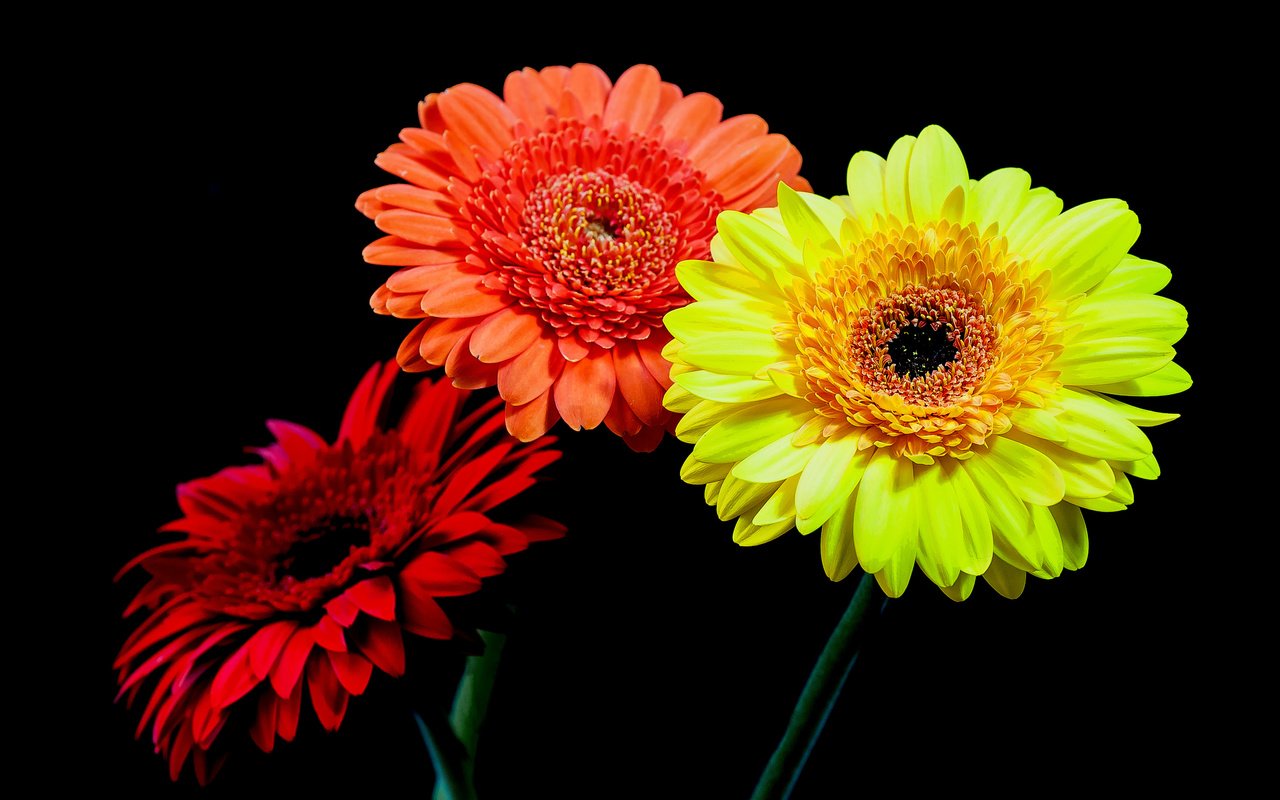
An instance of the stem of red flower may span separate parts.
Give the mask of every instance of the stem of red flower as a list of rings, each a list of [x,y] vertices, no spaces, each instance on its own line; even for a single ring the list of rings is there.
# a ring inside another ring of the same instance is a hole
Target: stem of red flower
[[[433,797],[443,800],[478,800],[470,776],[470,755],[454,733],[449,721],[443,714],[431,709],[425,709],[420,713],[415,713],[415,719],[428,750],[436,776],[436,782]]]
[[[862,638],[859,634],[860,624],[874,604],[882,612],[888,600],[875,604],[875,579],[864,572],[847,609],[836,626],[814,667],[797,703],[784,736],[769,761],[752,795],[752,800],[787,800],[794,788],[856,661]]]
[[[451,728],[468,755],[464,767],[468,784],[473,784],[475,756],[481,727],[486,715],[498,667],[506,638],[504,634],[480,630],[479,634],[486,647],[481,655],[469,657],[456,692],[450,716]],[[452,800],[445,787],[438,781],[432,800]]]

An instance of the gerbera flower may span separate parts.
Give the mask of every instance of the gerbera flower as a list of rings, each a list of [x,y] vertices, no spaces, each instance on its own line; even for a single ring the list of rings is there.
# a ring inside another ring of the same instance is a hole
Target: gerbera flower
[[[126,642],[116,662],[123,696],[148,695],[137,735],[149,728],[157,751],[167,757],[175,781],[190,754],[200,783],[206,782],[221,762],[208,755],[225,724],[238,719],[262,750],[271,751],[276,737],[293,740],[303,705],[311,705],[326,731],[339,727],[351,696],[363,693],[375,668],[397,677],[406,668],[402,632],[433,639],[451,639],[455,629],[436,599],[477,592],[483,579],[504,571],[504,556],[524,549],[529,542],[561,535],[560,525],[537,516],[507,525],[491,519],[488,512],[532,485],[537,471],[559,457],[546,440],[524,445],[502,434],[498,398],[467,414],[461,413],[466,394],[442,382],[421,382],[397,427],[384,430],[377,424],[398,369],[392,364],[370,369],[349,401],[336,442],[329,444],[306,427],[278,420],[267,423],[277,442],[259,450],[264,464],[230,468],[177,487],[183,517],[160,528],[185,534],[181,540],[156,547],[135,558],[121,574],[139,565],[152,576],[125,613],[151,612]]]
[[[967,598],[979,574],[1004,596],[1019,596],[1027,573],[1046,579],[1083,565],[1089,548],[1081,508],[1115,512],[1134,500],[1129,475],[1153,480],[1160,470],[1141,428],[1177,417],[1139,408],[1111,397],[1169,395],[1191,385],[1171,346],[1186,332],[1186,310],[1156,293],[1171,278],[1167,267],[1128,254],[1140,231],[1137,217],[1119,200],[1092,201],[1062,213],[1062,201],[1019,169],[1001,169],[973,182],[955,140],[937,126],[896,142],[887,160],[866,151],[854,155],[848,171],[849,196],[832,201],[779,187],[779,209],[720,215],[712,262],[684,261],[676,274],[697,302],[666,315],[675,385],[666,396],[667,408],[686,413],[676,434],[695,446],[682,471],[687,481],[704,485],[722,520],[737,517],[733,538],[745,546],[766,542],[795,527],[803,534],[821,529],[821,555],[828,576],[838,581],[860,564],[891,597],[903,594],[915,564],[955,600]]]
[[[803,188],[798,151],[756,115],[742,115],[721,122],[722,103],[704,92],[685,96],[649,65],[632,66],[614,84],[594,65],[511,72],[501,98],[474,84],[460,84],[419,103],[420,128],[408,128],[375,163],[405,181],[365,192],[356,204],[386,235],[363,251],[370,263],[401,267],[371,298],[376,312],[421,321],[402,343],[397,360],[408,371],[441,365],[460,389],[496,385],[507,404],[507,430],[525,442],[537,438],[562,418],[575,430],[605,424],[636,450],[652,450],[675,418],[661,406],[669,369],[659,353],[669,338],[662,326],[663,314],[690,301],[673,274],[680,259],[706,257],[716,215],[723,209],[748,210],[774,202],[778,180]]]

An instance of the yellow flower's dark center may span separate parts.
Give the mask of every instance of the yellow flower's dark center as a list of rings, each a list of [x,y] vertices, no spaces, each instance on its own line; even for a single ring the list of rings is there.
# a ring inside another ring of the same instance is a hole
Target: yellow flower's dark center
[[[849,343],[850,364],[865,388],[871,391],[900,397],[911,404],[941,407],[969,394],[984,377],[996,356],[996,333],[980,299],[954,287],[906,285],[859,310]]]
[[[299,535],[279,560],[279,575],[303,581],[326,575],[350,556],[352,550],[370,545],[371,539],[368,518],[347,516],[332,516],[320,521]]]

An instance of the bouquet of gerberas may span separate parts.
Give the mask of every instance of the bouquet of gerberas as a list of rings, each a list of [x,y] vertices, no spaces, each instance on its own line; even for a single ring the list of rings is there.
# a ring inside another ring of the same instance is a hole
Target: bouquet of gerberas
[[[979,577],[1005,598],[1022,595],[1028,574],[1047,580],[1083,566],[1089,550],[1084,511],[1116,511],[1134,501],[1129,476],[1153,480],[1160,471],[1143,428],[1176,418],[1117,399],[1173,394],[1191,385],[1172,348],[1187,329],[1185,308],[1159,295],[1170,270],[1130,254],[1140,227],[1125,202],[1104,199],[1069,208],[1022,170],[1005,167],[974,180],[952,136],[936,125],[896,141],[886,157],[859,151],[848,164],[848,194],[827,198],[809,193],[796,146],[754,114],[725,118],[715,96],[684,93],[648,66],[633,66],[614,81],[593,65],[512,72],[499,95],[468,83],[426,97],[412,126],[376,162],[401,180],[360,194],[356,205],[384,234],[363,251],[371,264],[396,268],[371,298],[375,312],[414,321],[392,364],[374,366],[360,382],[332,441],[296,423],[270,421],[274,443],[255,451],[262,460],[179,485],[180,518],[161,529],[177,535],[130,562],[149,576],[126,613],[143,617],[117,658],[121,696],[141,707],[138,733],[150,736],[176,781],[189,761],[204,784],[247,735],[264,752],[296,736],[305,708],[332,731],[375,677],[429,669],[406,661],[405,633],[472,654],[449,717],[426,710],[419,719],[436,767],[438,797],[473,797],[474,754],[501,642],[486,631],[483,582],[507,569],[507,557],[565,530],[544,515],[507,511],[559,455],[548,432],[562,419],[574,431],[604,425],[637,452],[653,451],[668,433],[692,445],[680,477],[700,486],[739,545],[760,545],[793,530],[818,534],[821,563],[831,581],[865,573],[806,686],[756,790],[757,799],[788,795],[849,673],[874,596],[901,597],[916,568],[955,601],[968,599]],[[419,382],[393,424],[390,394],[399,370],[444,373]]]

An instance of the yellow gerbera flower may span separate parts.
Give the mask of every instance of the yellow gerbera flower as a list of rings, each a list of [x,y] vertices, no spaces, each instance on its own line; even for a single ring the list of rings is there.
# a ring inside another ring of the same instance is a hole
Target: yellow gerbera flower
[[[840,581],[859,563],[891,597],[903,594],[915,564],[953,599],[966,599],[980,574],[1003,596],[1019,597],[1028,573],[1046,579],[1083,566],[1089,547],[1081,510],[1118,511],[1134,500],[1129,475],[1152,480],[1160,471],[1142,427],[1160,424],[1178,416],[1145,410],[1110,397],[1167,395],[1187,389],[1191,378],[1171,359],[1187,325],[1184,307],[1155,293],[1169,282],[1169,268],[1128,254],[1140,231],[1137,216],[1119,199],[1093,201],[1062,212],[1062,201],[1019,169],[1002,169],[972,181],[957,144],[944,129],[934,126],[897,141],[886,158],[859,151],[848,165],[848,196],[829,200],[780,186],[778,208],[721,213],[711,261],[684,261],[677,268],[678,279],[696,302],[665,315],[674,338],[664,353],[673,364],[666,407],[685,414],[676,435],[695,446],[681,473],[686,482],[706,485],[706,497],[724,521],[736,517],[735,542],[758,545],[797,527],[802,534],[821,529],[821,556],[829,578]]]

